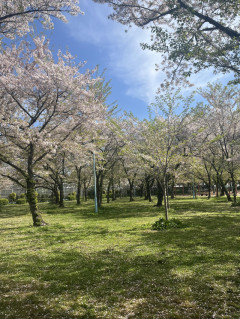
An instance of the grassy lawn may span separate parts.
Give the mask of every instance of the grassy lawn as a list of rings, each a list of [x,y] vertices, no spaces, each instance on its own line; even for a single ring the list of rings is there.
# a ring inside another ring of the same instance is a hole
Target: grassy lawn
[[[58,318],[56,319],[91,318],[115,319],[120,318],[147,318],[151,319],[180,318],[207,318],[240,318],[240,208],[231,208],[229,203],[223,200],[189,199],[174,199],[171,204],[175,211],[171,216],[182,220],[186,227],[164,231],[152,231],[151,226],[163,213],[151,203],[141,200],[130,203],[125,199],[105,205],[98,215],[94,214],[93,202],[85,203],[79,208],[74,202],[69,202],[63,210],[49,204],[40,204],[45,220],[50,224],[45,227],[33,228],[30,214],[27,205],[7,205],[0,213],[0,318],[25,319]]]

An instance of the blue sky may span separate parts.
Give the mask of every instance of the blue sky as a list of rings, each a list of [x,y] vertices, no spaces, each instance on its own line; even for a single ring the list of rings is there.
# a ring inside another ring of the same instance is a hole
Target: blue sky
[[[154,99],[157,90],[164,78],[164,73],[155,71],[155,64],[161,62],[161,55],[156,53],[141,49],[140,42],[149,42],[150,36],[150,30],[144,30],[140,28],[133,27],[126,32],[126,27],[116,22],[109,20],[107,17],[110,12],[110,8],[106,5],[97,4],[89,0],[80,0],[80,9],[86,13],[75,18],[70,15],[68,25],[59,21],[55,21],[55,28],[52,32],[48,32],[48,36],[55,51],[59,49],[63,51],[69,50],[80,61],[86,61],[87,68],[91,69],[98,65],[100,66],[100,70],[107,69],[106,74],[106,80],[111,79],[112,93],[109,102],[117,100],[119,107],[123,110],[130,111],[136,116],[140,118],[147,117],[147,107]],[[214,81],[218,78],[227,83],[230,77],[216,76],[210,69],[192,77],[192,82],[199,86],[203,87],[210,81]],[[190,93],[186,91],[185,94]]]

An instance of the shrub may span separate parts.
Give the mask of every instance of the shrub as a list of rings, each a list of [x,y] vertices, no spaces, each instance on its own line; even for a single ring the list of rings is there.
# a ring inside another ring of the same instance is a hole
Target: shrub
[[[9,204],[9,202],[7,198],[0,198],[0,206],[3,206]]]
[[[9,194],[8,198],[10,200],[8,201],[12,203],[16,201],[16,196],[17,198],[16,193],[12,192],[13,193]]]
[[[20,198],[16,200],[16,204],[26,204],[26,198]]]
[[[19,197],[19,198],[23,199],[21,198],[25,198],[26,201],[26,194],[25,193],[21,193]]]
[[[67,198],[69,201],[76,200],[76,192],[73,192],[67,195],[69,196]]]
[[[182,228],[183,226],[182,222],[176,219],[167,220],[162,218],[161,218],[153,224],[152,227],[153,230],[164,230],[172,228]]]

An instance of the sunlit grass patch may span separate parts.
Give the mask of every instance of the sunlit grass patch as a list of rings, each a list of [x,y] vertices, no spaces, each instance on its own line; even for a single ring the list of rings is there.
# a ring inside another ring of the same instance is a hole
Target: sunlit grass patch
[[[240,209],[231,207],[226,201],[196,199],[174,199],[171,203],[173,210],[170,218],[176,218],[188,227],[168,229],[165,233],[151,230],[151,225],[159,218],[164,216],[163,212],[144,200],[137,200],[130,204],[126,198],[105,205],[98,214],[94,214],[94,202],[84,203],[78,208],[74,202],[67,202],[64,210],[45,202],[40,206],[49,225],[45,227],[35,228],[31,226],[31,217],[27,206],[7,205],[0,214],[0,288],[1,292],[0,307],[1,318],[27,319],[57,318],[115,318],[207,318],[240,318],[240,312],[240,265],[239,241],[240,237]]]

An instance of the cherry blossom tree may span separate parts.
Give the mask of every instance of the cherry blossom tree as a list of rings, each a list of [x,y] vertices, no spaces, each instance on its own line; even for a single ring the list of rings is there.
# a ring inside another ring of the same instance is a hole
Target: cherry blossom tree
[[[146,142],[141,155],[145,161],[149,166],[154,168],[157,180],[163,191],[165,214],[166,221],[168,218],[169,203],[168,198],[169,180],[172,174],[174,175],[175,171],[183,160],[184,150],[184,146],[187,140],[183,134],[188,117],[188,112],[192,102],[193,102],[193,96],[185,97],[181,96],[179,90],[175,92],[168,92],[164,95],[158,95],[156,98],[156,102],[151,105],[152,109],[154,112],[154,116],[150,115],[149,120],[144,120],[142,127],[142,134]],[[181,107],[182,108],[181,112],[177,113]]]
[[[113,8],[113,12],[110,17],[125,25],[134,24],[140,27],[150,26],[152,31],[151,36],[152,43],[148,44],[143,44],[143,47],[164,54],[163,68],[169,72],[169,76],[173,79],[183,79],[193,73],[210,67],[214,67],[216,71],[225,72],[234,72],[237,81],[239,81],[240,70],[239,67],[240,62],[239,57],[240,36],[239,27],[239,11],[240,5],[238,0],[229,1],[221,0],[198,1],[194,0],[128,0],[94,0],[95,2],[106,3]]]
[[[237,186],[236,182],[239,165],[239,162],[233,160],[238,156],[240,149],[240,125],[239,127],[240,120],[239,116],[240,98],[238,86],[228,86],[224,87],[219,83],[215,84],[209,84],[207,89],[199,90],[202,95],[208,102],[208,123],[210,132],[209,137],[211,149],[213,144],[217,147],[223,161],[223,165],[230,177],[233,189],[234,201],[236,203],[237,190],[236,192]]]
[[[124,142],[124,146],[121,151],[120,156],[120,160],[123,167],[123,170],[125,174],[125,178],[127,179],[129,186],[129,192],[130,202],[134,201],[134,189],[138,180],[140,176],[144,175],[141,167],[142,161],[141,163],[141,158],[139,155],[139,147],[141,135],[140,132],[141,126],[139,125],[140,121],[131,114],[128,114],[126,118],[122,120],[121,126],[121,130],[122,138]]]
[[[119,136],[118,132],[118,128],[114,121],[110,121],[108,124],[101,128],[98,132],[98,138],[96,135],[95,142],[96,148],[95,152],[96,156],[96,172],[97,192],[98,206],[101,207],[102,203],[102,197],[104,182],[107,176],[109,171],[111,171],[119,160],[119,153],[122,148],[124,144],[123,140]]]
[[[72,15],[76,15],[80,13],[80,9],[78,5],[78,0],[34,0],[30,1],[26,0],[0,0],[0,35],[11,38],[15,38],[15,36],[22,36],[31,31],[33,31],[32,25],[35,19],[39,20],[45,28],[53,28],[53,18],[56,18],[66,22],[67,20],[64,13],[68,13]]]
[[[36,186],[35,174],[44,159],[48,158],[55,152],[58,145],[71,138],[75,131],[83,125],[93,127],[97,120],[101,120],[104,108],[101,102],[96,99],[95,93],[89,89],[98,79],[91,79],[92,72],[80,73],[82,64],[75,64],[69,52],[65,55],[59,52],[58,61],[54,62],[52,54],[48,47],[48,42],[43,38],[34,39],[35,48],[31,49],[24,41],[17,47],[8,48],[0,54],[0,97],[1,101],[0,120],[0,160],[11,167],[23,177],[31,212],[34,226],[45,224],[38,210],[35,186]]]

